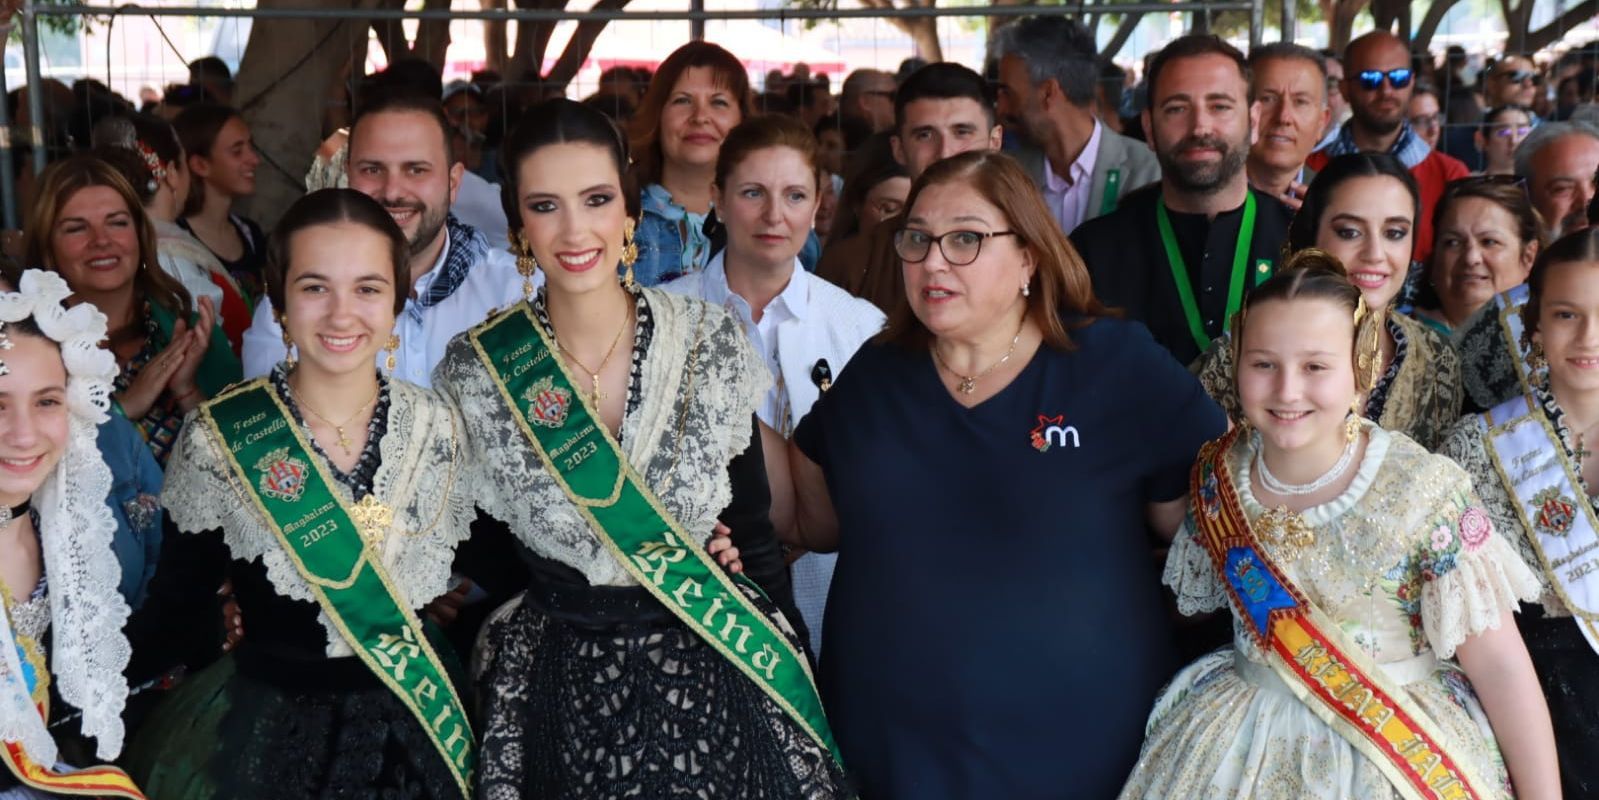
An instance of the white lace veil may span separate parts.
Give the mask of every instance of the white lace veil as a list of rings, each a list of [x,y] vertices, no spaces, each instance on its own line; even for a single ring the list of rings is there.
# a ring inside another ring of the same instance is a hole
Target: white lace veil
[[[52,635],[50,671],[63,699],[83,712],[82,732],[97,739],[97,757],[110,760],[120,752],[125,734],[121,715],[129,692],[123,673],[132,652],[122,630],[131,611],[118,590],[122,572],[111,545],[117,525],[106,502],[113,480],[97,446],[97,426],[107,419],[117,365],[112,354],[100,346],[107,329],[107,318],[91,304],[81,303],[69,309],[62,304],[71,292],[63,278],[53,272],[30,270],[22,275],[18,291],[0,293],[0,324],[31,317],[44,334],[59,345],[67,374],[67,404],[70,415],[70,437],[62,459],[30,500],[41,522],[42,555],[48,580]],[[0,625],[0,740],[18,742],[33,761],[48,767],[56,762],[57,748],[27,691],[10,625]]]

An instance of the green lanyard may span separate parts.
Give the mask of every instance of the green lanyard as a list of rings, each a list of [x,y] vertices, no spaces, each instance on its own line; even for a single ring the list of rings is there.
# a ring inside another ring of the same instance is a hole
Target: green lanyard
[[[1207,351],[1211,340],[1206,334],[1192,289],[1189,274],[1178,246],[1164,202],[1157,203],[1157,222],[1169,265],[1190,331],[1200,351]],[[1224,324],[1232,319],[1241,306],[1246,273],[1245,266],[1249,256],[1256,211],[1256,205],[1253,192],[1247,194],[1233,261]]]

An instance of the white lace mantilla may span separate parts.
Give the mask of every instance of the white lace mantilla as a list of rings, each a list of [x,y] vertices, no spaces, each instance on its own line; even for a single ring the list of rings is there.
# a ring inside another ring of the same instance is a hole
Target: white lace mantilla
[[[651,289],[643,290],[656,327],[641,369],[640,404],[622,420],[623,453],[686,531],[708,539],[717,517],[732,500],[727,463],[748,447],[753,430],[752,417],[772,379],[733,315],[699,300]],[[603,545],[562,489],[546,472],[470,342],[469,333],[454,338],[436,372],[433,386],[452,397],[467,422],[474,472],[471,481],[479,507],[504,523],[534,552],[580,570],[592,585],[625,586],[637,583]]]
[[[106,502],[113,480],[97,446],[97,426],[106,420],[117,366],[113,355],[98,345],[106,333],[106,317],[88,302],[66,309],[63,304],[71,293],[64,280],[54,273],[30,269],[22,275],[18,292],[0,293],[0,324],[31,317],[46,336],[59,344],[68,376],[66,401],[70,416],[70,437],[61,461],[31,497],[39,517],[43,564],[50,581],[51,646],[50,671],[63,699],[83,712],[82,731],[97,740],[96,756],[111,760],[121,751],[124,735],[122,712],[129,692],[123,673],[132,652],[122,630],[131,611],[119,592],[121,570],[112,546],[117,525]],[[0,740],[19,743],[34,762],[49,766],[57,762],[57,747],[27,692],[11,629],[0,624]]]
[[[464,424],[447,403],[432,391],[395,379],[389,383],[390,399],[387,431],[378,445],[382,460],[374,476],[373,494],[394,511],[394,523],[380,546],[379,560],[406,607],[418,610],[447,591],[456,547],[466,538],[475,515],[470,494]],[[276,591],[284,597],[315,603],[315,596],[225,460],[223,443],[214,431],[190,417],[169,462],[162,501],[177,528],[190,533],[220,529],[232,557],[246,561],[261,560]],[[327,634],[326,655],[331,658],[354,654],[324,610],[318,616]],[[354,502],[347,487],[336,480],[330,487],[344,503]],[[267,391],[273,391],[266,379],[260,379]]]

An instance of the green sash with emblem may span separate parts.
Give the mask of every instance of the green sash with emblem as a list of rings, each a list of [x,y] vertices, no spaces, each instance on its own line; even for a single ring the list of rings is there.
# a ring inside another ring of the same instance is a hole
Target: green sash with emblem
[[[292,416],[265,379],[259,379],[233,389],[202,406],[200,418],[225,442],[228,464],[311,589],[318,602],[359,658],[414,714],[454,775],[464,797],[469,796],[474,760],[473,737],[463,705],[414,614],[406,607],[366,541],[382,537],[392,523],[392,513],[372,496],[347,507],[334,492],[325,467],[313,456]]]
[[[574,386],[562,360],[552,356],[552,344],[525,302],[472,330],[469,339],[518,425],[542,464],[585,518],[600,541],[637,581],[686,625],[761,688],[802,729],[838,759],[838,752],[805,658],[735,584],[737,580],[753,587],[744,576],[729,576],[667,510],[622,453],[620,446]]]

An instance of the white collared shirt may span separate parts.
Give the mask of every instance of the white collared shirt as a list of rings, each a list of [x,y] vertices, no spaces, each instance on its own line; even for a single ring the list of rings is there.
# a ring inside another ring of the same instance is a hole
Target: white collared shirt
[[[431,371],[441,359],[450,340],[456,335],[484,321],[491,310],[507,308],[522,299],[522,278],[516,270],[514,257],[491,244],[484,258],[473,264],[462,282],[449,297],[425,309],[414,298],[424,296],[442,273],[451,244],[446,235],[446,243],[430,270],[416,280],[414,296],[407,299],[404,309],[397,317],[394,330],[401,340],[392,377],[425,387],[431,386]],[[251,326],[243,336],[243,369],[246,379],[266,375],[286,354],[281,328],[269,300],[264,296],[256,307]],[[388,352],[380,350],[374,360],[381,369]],[[542,283],[543,276],[540,271],[534,283]]]
[[[756,322],[750,303],[729,288],[725,271],[724,250],[712,258],[703,272],[700,299],[725,308],[740,320],[748,338],[765,360],[774,381],[757,413],[762,422],[780,432],[789,433],[802,414],[790,409],[785,413],[788,397],[785,387],[785,380],[809,380],[809,376],[783,376],[779,360],[777,328],[784,322],[791,320],[804,321],[809,307],[809,298],[803,281],[797,277],[806,273],[796,258],[788,285],[762,309],[761,319]],[[672,290],[670,285],[662,288]]]

